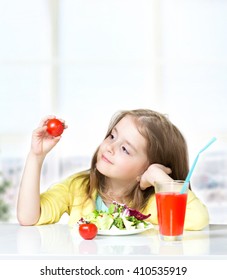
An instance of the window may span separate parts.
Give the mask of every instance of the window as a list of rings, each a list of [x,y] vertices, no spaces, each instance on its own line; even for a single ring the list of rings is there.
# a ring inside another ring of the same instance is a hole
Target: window
[[[65,133],[64,138],[46,160],[43,172],[43,189],[56,180],[78,168],[88,167],[91,156],[103,137],[111,117],[116,110],[146,107],[168,114],[170,118],[182,131],[188,141],[191,161],[198,151],[214,135],[220,140],[201,159],[194,175],[196,191],[204,188],[201,168],[211,162],[207,170],[211,170],[214,162],[221,161],[226,165],[226,148],[227,131],[225,121],[225,111],[227,82],[225,78],[227,73],[227,35],[224,29],[227,23],[227,2],[219,0],[205,1],[206,0],[192,1],[162,0],[158,1],[140,0],[80,0],[76,1],[42,0],[30,1],[0,0],[0,34],[1,38],[0,55],[0,117],[2,121],[0,128],[0,167],[11,179],[16,188],[30,143],[31,132],[45,114],[53,113],[65,119],[69,127]],[[227,178],[224,169],[219,168],[218,172],[220,176],[214,181],[226,186]],[[209,204],[211,193],[205,192],[201,194]],[[208,171],[205,175],[211,178]],[[13,204],[16,198],[12,196]]]

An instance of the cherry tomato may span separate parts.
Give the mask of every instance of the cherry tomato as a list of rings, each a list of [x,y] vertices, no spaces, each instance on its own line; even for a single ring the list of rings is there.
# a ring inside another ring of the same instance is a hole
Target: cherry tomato
[[[96,225],[92,223],[86,223],[84,224],[80,224],[79,227],[79,232],[81,236],[82,237],[87,240],[91,240],[91,239],[95,238],[96,234],[97,236],[98,229]]]
[[[64,129],[64,123],[63,123],[59,120],[55,118],[53,119],[48,120],[47,125],[47,132],[51,135],[55,137],[59,136],[63,133]]]

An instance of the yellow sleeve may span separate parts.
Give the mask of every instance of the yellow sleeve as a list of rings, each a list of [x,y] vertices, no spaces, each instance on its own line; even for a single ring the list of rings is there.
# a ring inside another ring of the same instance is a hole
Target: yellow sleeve
[[[145,209],[143,212],[143,213],[147,215],[147,214],[151,214],[151,215],[146,221],[150,222],[151,223],[156,225],[158,224],[157,211],[156,201],[155,194],[151,195],[151,196]]]
[[[193,192],[189,190],[188,195],[186,213],[185,220],[185,224],[184,226],[185,230],[200,230],[207,226],[209,223],[209,216],[207,208],[196,196]]]
[[[54,185],[45,192],[40,195],[41,213],[39,220],[36,224],[36,225],[49,224],[55,223],[59,221],[62,215],[66,212],[69,214],[70,197],[69,190],[69,179],[66,179],[66,180],[60,183]]]

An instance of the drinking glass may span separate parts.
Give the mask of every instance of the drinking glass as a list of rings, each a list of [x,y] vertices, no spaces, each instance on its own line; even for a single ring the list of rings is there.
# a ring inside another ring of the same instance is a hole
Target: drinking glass
[[[168,241],[181,241],[183,236],[184,223],[185,219],[186,206],[187,202],[188,187],[189,183],[188,183],[184,193],[180,193],[185,181],[181,180],[174,180],[172,181],[156,182],[155,187],[155,193],[156,199],[158,220],[159,226],[159,233],[161,240]]]

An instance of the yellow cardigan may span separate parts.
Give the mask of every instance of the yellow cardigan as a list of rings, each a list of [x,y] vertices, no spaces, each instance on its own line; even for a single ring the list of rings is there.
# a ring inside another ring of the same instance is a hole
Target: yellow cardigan
[[[72,179],[76,177],[73,175],[61,182],[56,184],[49,188],[46,192],[42,193],[40,197],[41,203],[41,215],[39,220],[36,225],[49,224],[55,223],[59,221],[61,217],[64,213],[68,213],[69,217],[69,222],[67,223],[71,226],[75,225],[78,220],[82,217],[92,212],[95,208],[95,203],[97,195],[96,191],[92,194],[92,198],[87,200],[85,204],[82,203],[85,195],[85,191],[81,184],[82,180],[83,179],[77,178],[72,185],[71,183]],[[188,194],[185,223],[184,228],[187,230],[199,230],[203,228],[208,225],[209,221],[209,217],[208,212],[206,207],[195,195],[191,190]],[[149,200],[146,209],[142,212],[146,214],[152,213],[148,220],[153,224],[158,224],[157,216],[156,201],[154,193]]]

